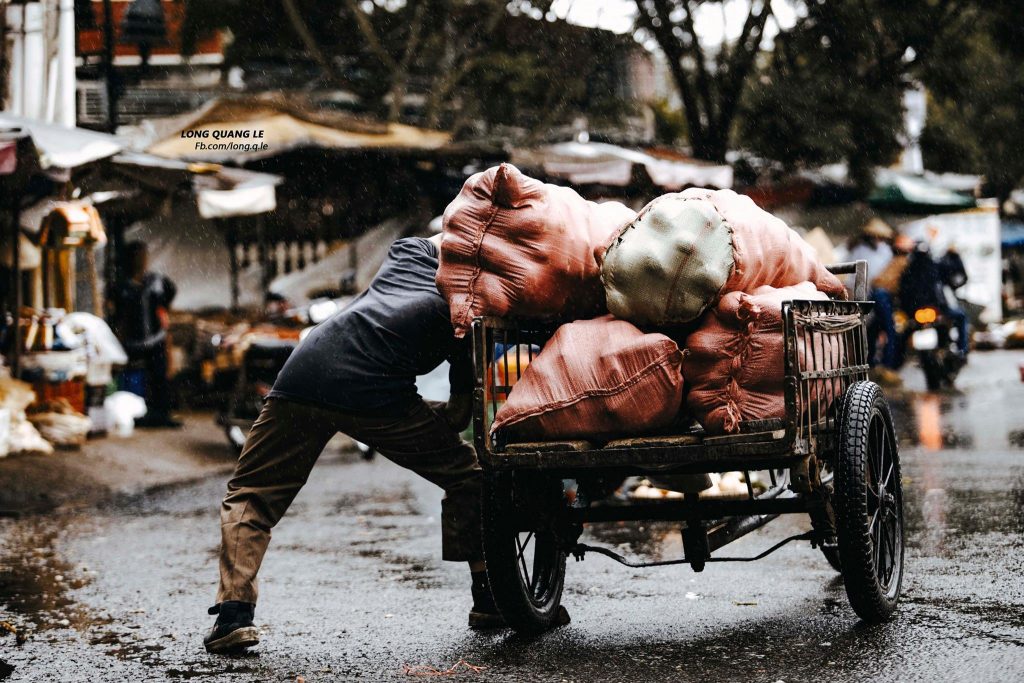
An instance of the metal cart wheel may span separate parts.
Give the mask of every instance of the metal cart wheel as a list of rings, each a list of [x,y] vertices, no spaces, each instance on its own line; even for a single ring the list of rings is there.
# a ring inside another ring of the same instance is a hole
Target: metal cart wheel
[[[511,628],[521,633],[538,633],[557,625],[566,567],[566,555],[553,531],[542,527],[542,521],[532,513],[554,504],[563,505],[560,481],[536,482],[536,486],[522,487],[518,491],[512,475],[507,472],[485,475],[482,511],[483,521],[483,547],[491,591],[498,609]],[[537,496],[546,496],[547,500],[539,501]]]
[[[891,414],[880,387],[872,382],[862,381],[852,385],[843,397],[839,425],[839,443],[834,484],[835,494],[836,527],[841,567],[848,598],[856,614],[867,623],[881,623],[894,617],[901,588],[904,556],[904,525],[902,487],[898,449]]]

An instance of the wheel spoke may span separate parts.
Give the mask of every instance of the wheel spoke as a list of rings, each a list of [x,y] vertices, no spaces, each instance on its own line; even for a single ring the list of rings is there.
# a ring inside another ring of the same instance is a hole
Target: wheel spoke
[[[879,422],[880,427],[879,442],[879,466],[877,472],[878,482],[884,487],[885,479],[882,474],[886,471],[886,463],[888,452],[888,440],[885,435],[884,424],[880,419]]]
[[[895,467],[895,462],[891,462],[888,471],[882,483],[882,488],[888,489]]]
[[[872,538],[874,547],[875,555],[874,560],[876,576],[881,576],[882,554],[882,533],[880,529]]]
[[[885,533],[887,547],[887,551],[891,560],[895,561],[896,551],[896,543],[897,529],[894,524],[892,527],[888,529],[886,535]]]
[[[870,521],[868,530],[869,536],[874,536],[874,531],[875,527],[879,520],[880,516],[884,511],[880,505],[875,511]]]
[[[881,446],[883,439],[883,433],[882,421],[876,418],[871,422],[869,443],[870,453],[873,473],[877,476],[881,472],[882,464],[883,451]]]
[[[893,530],[887,530],[884,537],[885,545],[885,550],[887,561],[885,565],[885,570],[883,578],[887,588],[892,577],[895,566],[895,550],[894,533],[890,532]]]
[[[535,598],[537,594],[537,586],[539,582],[541,575],[541,571],[539,571],[536,565],[536,560],[535,558],[534,574],[529,584],[529,587],[531,598]]]
[[[523,572],[523,577],[526,583],[529,584],[531,579],[524,556],[525,549],[523,544],[520,540],[518,532],[515,538],[518,549],[517,557],[521,568]],[[527,538],[526,544],[528,544],[530,536],[532,536],[532,532]]]

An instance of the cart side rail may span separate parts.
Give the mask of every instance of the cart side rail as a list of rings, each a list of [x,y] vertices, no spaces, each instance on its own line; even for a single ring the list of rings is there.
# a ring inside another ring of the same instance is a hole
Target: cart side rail
[[[788,429],[793,430],[793,442],[804,445],[807,453],[830,449],[840,400],[852,383],[866,379],[869,371],[865,317],[871,303],[862,301],[821,301],[795,300],[783,303],[785,363],[785,397]]]

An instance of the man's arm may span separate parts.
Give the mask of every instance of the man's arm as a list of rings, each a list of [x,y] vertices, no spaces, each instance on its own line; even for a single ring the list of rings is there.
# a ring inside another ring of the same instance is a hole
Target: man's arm
[[[445,409],[445,414],[449,423],[453,428],[460,432],[469,426],[472,415],[472,399],[475,382],[470,342],[469,336],[457,342],[449,359],[450,367],[449,373],[450,389],[450,396]]]

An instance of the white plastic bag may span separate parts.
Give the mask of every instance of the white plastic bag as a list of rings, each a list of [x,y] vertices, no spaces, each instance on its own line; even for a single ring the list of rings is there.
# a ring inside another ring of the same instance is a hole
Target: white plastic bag
[[[125,437],[132,434],[134,427],[134,420],[146,414],[147,408],[143,398],[133,393],[124,391],[118,391],[107,397],[104,402],[104,407],[107,413],[109,421],[117,435]]]
[[[104,320],[94,315],[83,312],[74,312],[65,316],[62,324],[68,325],[72,331],[85,337],[90,349],[90,361],[94,358],[99,362],[112,365],[125,365],[128,360],[126,352],[116,336]]]

